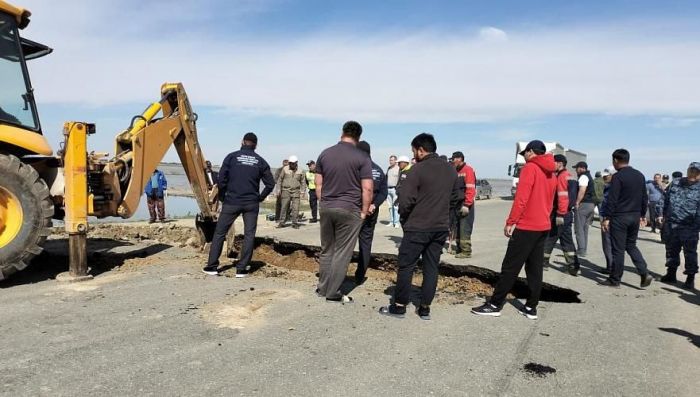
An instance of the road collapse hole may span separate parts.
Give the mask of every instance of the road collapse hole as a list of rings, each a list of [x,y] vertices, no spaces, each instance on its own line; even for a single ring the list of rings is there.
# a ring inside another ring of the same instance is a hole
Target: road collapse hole
[[[292,270],[299,270],[316,273],[318,269],[319,247],[305,245],[297,243],[276,241],[270,238],[257,237],[255,243],[253,268],[269,265]],[[480,296],[490,296],[500,274],[489,269],[468,265],[456,265],[443,262],[440,267],[439,291],[445,293],[465,294]],[[378,272],[373,276],[389,280],[395,280],[397,265],[397,255],[380,253],[372,255],[370,268]],[[541,301],[560,303],[580,303],[579,292],[547,283],[543,283]],[[519,300],[528,297],[529,291],[526,280],[522,278],[518,278],[511,294]],[[240,250],[242,242],[242,236],[238,235],[235,240],[236,250]],[[414,278],[414,284],[420,284],[420,269],[418,279]],[[356,253],[352,261],[356,263],[357,259]]]

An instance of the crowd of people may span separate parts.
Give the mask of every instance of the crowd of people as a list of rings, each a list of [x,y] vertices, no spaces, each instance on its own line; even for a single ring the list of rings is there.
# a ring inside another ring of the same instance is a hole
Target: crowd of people
[[[351,303],[353,299],[342,290],[355,245],[359,242],[359,258],[355,278],[356,285],[364,284],[371,257],[373,235],[381,204],[388,201],[390,227],[403,228],[403,237],[399,246],[396,288],[390,303],[380,308],[380,314],[405,318],[415,268],[421,259],[423,276],[420,303],[415,310],[421,319],[430,319],[430,307],[436,292],[440,259],[446,244],[456,243],[456,258],[471,258],[472,252],[471,239],[475,216],[476,174],[461,152],[454,152],[450,158],[437,155],[437,144],[432,134],[420,133],[411,142],[413,156],[391,156],[386,171],[372,161],[370,144],[361,140],[362,126],[354,120],[343,125],[339,143],[324,150],[315,161],[307,162],[308,171],[299,170],[297,156],[289,157],[274,177],[268,163],[256,153],[258,138],[254,133],[245,133],[241,149],[228,155],[223,162],[217,181],[223,208],[219,217],[204,272],[218,276],[219,257],[229,228],[238,216],[243,215],[245,237],[236,269],[236,277],[246,277],[249,271],[260,205],[277,185],[278,195],[275,218],[279,227],[299,227],[299,202],[304,190],[308,191],[313,222],[319,222],[321,249],[316,294],[329,302]],[[685,256],[686,288],[694,288],[694,277],[697,272],[697,247],[700,228],[700,162],[691,163],[686,177],[674,173],[674,180],[658,175],[649,183],[640,172],[630,166],[630,153],[623,148],[612,152],[612,165],[593,177],[584,161],[575,165],[576,177],[569,175],[566,156],[548,154],[543,142],[534,140],[520,153],[526,161],[504,229],[508,242],[500,277],[490,299],[470,311],[476,315],[499,316],[518,275],[524,266],[530,294],[520,310],[527,318],[536,319],[544,268],[548,266],[555,243],[560,242],[568,273],[577,276],[581,266],[580,259],[588,255],[588,232],[597,208],[601,222],[601,236],[606,265],[598,271],[609,276],[601,285],[619,289],[624,270],[625,254],[629,255],[639,274],[641,288],[647,288],[653,280],[637,242],[638,233],[649,217],[652,230],[660,229],[666,247],[667,273],[660,281],[675,282],[682,250]]]

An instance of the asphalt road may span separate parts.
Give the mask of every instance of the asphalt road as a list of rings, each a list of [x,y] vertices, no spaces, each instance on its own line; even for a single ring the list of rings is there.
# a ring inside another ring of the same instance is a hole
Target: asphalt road
[[[48,246],[53,255],[8,283],[0,284],[0,395],[33,395],[354,395],[363,396],[562,395],[662,395],[691,396],[698,395],[700,359],[700,298],[694,293],[656,282],[647,290],[638,289],[639,276],[627,271],[622,289],[612,290],[595,285],[599,277],[592,269],[602,261],[597,229],[592,229],[590,253],[583,275],[575,278],[560,271],[561,263],[544,273],[547,282],[579,291],[582,303],[541,303],[539,321],[529,321],[508,304],[501,318],[479,318],[467,312],[479,300],[459,305],[435,304],[432,321],[422,321],[412,314],[403,320],[381,317],[375,310],[388,301],[387,293],[360,286],[352,292],[357,302],[351,305],[329,304],[313,295],[313,277],[278,278],[255,275],[249,278],[207,277],[199,272],[204,256],[188,248],[161,247],[147,241],[131,244],[100,241],[90,244],[102,260],[123,266],[100,272],[93,281],[66,285],[53,280],[59,256],[66,253],[61,241]],[[460,262],[446,255],[445,260],[498,270],[506,245],[501,231],[509,201],[478,202],[474,259]],[[318,245],[318,226],[278,230],[261,220],[259,234],[307,244]],[[663,249],[654,235],[644,232],[640,244],[653,272],[663,274]],[[395,253],[400,231],[378,225],[376,251]],[[531,362],[555,369],[556,373],[531,374],[522,368]]]

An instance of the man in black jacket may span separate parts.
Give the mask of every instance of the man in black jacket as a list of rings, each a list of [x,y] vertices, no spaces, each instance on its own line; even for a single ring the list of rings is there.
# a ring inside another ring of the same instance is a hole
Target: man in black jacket
[[[601,223],[602,231],[610,231],[611,236],[613,263],[613,269],[608,279],[601,283],[601,285],[619,288],[624,269],[625,251],[629,254],[641,277],[641,288],[647,288],[654,278],[648,273],[647,264],[636,244],[640,227],[646,223],[646,217],[648,198],[645,178],[641,172],[629,166],[630,153],[624,149],[618,149],[612,154],[613,165],[618,172],[613,176],[604,210],[606,217]]]
[[[368,214],[364,221],[359,234],[359,257],[355,277],[356,285],[364,284],[366,272],[369,266],[374,232],[378,218],[380,205],[388,198],[388,190],[386,176],[381,167],[372,161],[373,196],[372,203],[369,208]],[[356,147],[371,157],[371,149],[369,144],[365,141],[360,141]]]
[[[272,192],[275,182],[267,162],[255,152],[258,140],[254,133],[247,133],[243,138],[241,150],[229,154],[223,162],[218,177],[219,197],[224,204],[218,220],[211,245],[207,264],[202,271],[210,275],[218,275],[219,258],[223,247],[223,243],[230,228],[237,218],[242,214],[244,223],[244,241],[237,267],[236,277],[240,278],[248,276],[250,262],[252,258],[260,203]],[[265,187],[260,193],[260,185],[261,179]]]
[[[414,269],[418,260],[422,255],[423,271],[422,294],[421,303],[416,312],[424,320],[430,320],[430,307],[436,291],[438,278],[438,269],[441,254],[449,232],[449,211],[451,205],[457,205],[464,200],[464,190],[459,182],[457,172],[452,165],[440,159],[436,153],[437,146],[433,135],[423,133],[415,137],[411,144],[414,156],[418,161],[402,184],[399,200],[399,212],[404,233],[399,251],[396,289],[393,303],[380,309],[380,313],[401,318],[405,316],[407,303],[409,303]]]

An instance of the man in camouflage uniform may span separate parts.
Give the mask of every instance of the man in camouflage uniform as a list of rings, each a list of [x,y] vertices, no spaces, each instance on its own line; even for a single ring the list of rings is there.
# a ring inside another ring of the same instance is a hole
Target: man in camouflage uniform
[[[666,248],[666,259],[667,274],[661,278],[661,282],[676,283],[676,271],[680,264],[680,251],[684,251],[686,280],[683,287],[687,289],[694,289],[694,281],[695,275],[698,271],[698,260],[697,251],[700,229],[700,162],[694,162],[689,165],[687,177],[678,179],[673,181],[662,200],[657,207],[658,213],[663,214],[658,220],[663,222],[663,231]]]

